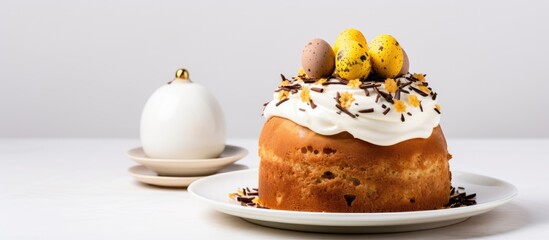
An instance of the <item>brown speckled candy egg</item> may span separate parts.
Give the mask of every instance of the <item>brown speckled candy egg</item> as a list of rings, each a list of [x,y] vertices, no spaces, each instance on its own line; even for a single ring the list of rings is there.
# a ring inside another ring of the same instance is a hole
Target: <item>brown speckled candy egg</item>
[[[313,39],[306,44],[303,49],[301,58],[302,66],[304,70],[308,77],[316,79],[330,76],[333,72],[335,67],[335,55],[333,51],[331,46],[325,41],[321,39]]]

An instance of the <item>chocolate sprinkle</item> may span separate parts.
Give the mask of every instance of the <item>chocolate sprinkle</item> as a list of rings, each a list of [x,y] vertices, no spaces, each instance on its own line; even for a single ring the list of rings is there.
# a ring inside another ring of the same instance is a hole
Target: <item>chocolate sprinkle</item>
[[[432,96],[432,100],[436,100],[437,94],[438,93],[434,93]]]
[[[304,112],[306,111],[306,110],[302,108],[297,109]]]
[[[322,88],[313,87],[309,89],[312,91],[319,92],[319,93],[323,93],[324,89]]]
[[[341,112],[345,113],[353,118],[355,118],[357,117],[346,109],[341,106],[340,104],[337,104],[335,105]]]
[[[342,82],[338,81],[340,82],[326,82],[321,85],[327,85],[338,84],[345,85],[347,84]]]
[[[312,109],[315,109],[317,106],[312,100],[311,98],[309,102],[310,104]]]
[[[401,114],[401,121],[404,122],[405,121],[404,114]]]
[[[392,95],[389,94],[379,90],[378,88],[374,88],[376,92],[380,95],[388,102],[392,104],[394,104],[394,103]]]
[[[296,90],[301,89],[301,85],[297,84],[296,85],[292,85],[280,86],[280,89],[286,90],[288,91],[292,90]]]
[[[252,197],[237,197],[237,201],[239,201],[243,203],[254,203],[252,202],[254,198]]]
[[[266,208],[261,205],[253,201],[259,196],[258,192],[259,193],[257,188],[252,188],[252,191],[248,188],[240,188],[238,192],[229,194],[229,196],[235,200],[240,203],[241,206],[249,207],[262,208]],[[242,192],[242,194],[239,193]]]
[[[282,74],[280,74],[282,81],[287,80],[286,77]]]
[[[284,98],[286,99],[281,100],[278,102],[277,102],[275,106],[278,106],[283,103],[289,100],[289,98]]]
[[[411,84],[412,84],[411,80],[410,82],[405,83],[399,86],[400,89],[402,89]]]
[[[357,111],[360,113],[369,113],[374,112],[374,109],[373,108],[370,108],[361,110]]]
[[[441,112],[436,108],[433,109],[439,114],[441,114]]]
[[[361,85],[360,88],[365,89],[372,88],[376,88],[381,86],[381,84],[371,84],[365,83]]]
[[[383,115],[385,115],[389,112],[391,108],[387,108],[383,113]]]
[[[477,204],[476,199],[476,193],[471,194],[467,195],[464,188],[463,187],[459,187],[456,189],[455,187],[451,187],[450,198],[448,202],[444,207],[448,208],[452,208],[468,206],[475,205]]]
[[[415,91],[417,93],[424,97],[428,96],[428,94],[419,89],[412,86],[411,85],[411,89]]]

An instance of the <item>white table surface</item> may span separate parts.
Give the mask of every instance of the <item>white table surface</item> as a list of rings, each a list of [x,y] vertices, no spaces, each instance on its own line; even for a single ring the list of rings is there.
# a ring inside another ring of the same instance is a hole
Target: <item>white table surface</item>
[[[549,239],[549,139],[449,139],[449,148],[454,157],[451,161],[451,169],[476,173],[502,179],[515,185],[519,190],[518,198],[486,214],[473,217],[459,224],[438,229],[403,233],[365,235],[343,235],[308,233],[267,228],[249,223],[239,218],[217,212],[189,195],[185,189],[158,188],[138,183],[128,174],[127,169],[137,164],[125,157],[126,150],[139,145],[138,139],[0,139],[0,239],[188,239],[202,237],[208,239],[234,238],[263,239],[297,238],[302,239],[359,239],[368,238],[391,239],[412,238],[431,239],[478,238],[501,239]],[[232,168],[256,168],[258,163],[256,139],[230,139],[227,143],[246,147],[251,153]]]

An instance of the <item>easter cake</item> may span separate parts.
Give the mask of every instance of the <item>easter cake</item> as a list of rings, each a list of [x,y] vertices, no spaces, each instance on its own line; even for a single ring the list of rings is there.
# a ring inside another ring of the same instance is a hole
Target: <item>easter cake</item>
[[[451,175],[448,162],[451,156],[448,152],[446,141],[439,123],[441,110],[437,102],[437,95],[426,80],[426,74],[410,73],[408,56],[394,37],[386,34],[377,36],[368,45],[362,33],[355,29],[347,29],[338,36],[333,47],[324,40],[314,39],[306,44],[302,53],[302,67],[295,77],[287,78],[281,74],[281,83],[275,91],[272,100],[266,104],[263,114],[266,119],[259,140],[259,200],[264,207],[275,209],[322,212],[391,212],[438,209],[449,203]]]

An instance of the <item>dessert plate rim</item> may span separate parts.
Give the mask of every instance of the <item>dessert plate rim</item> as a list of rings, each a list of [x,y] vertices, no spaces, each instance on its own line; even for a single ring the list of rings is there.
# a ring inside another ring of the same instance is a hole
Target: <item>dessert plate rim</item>
[[[315,232],[350,233],[369,233],[410,231],[428,229],[451,225],[465,220],[470,217],[487,212],[512,200],[518,193],[517,188],[508,182],[487,176],[461,171],[452,171],[452,185],[456,187],[463,186],[468,194],[477,193],[477,205],[455,208],[419,211],[378,213],[343,213],[307,212],[265,209],[242,206],[228,197],[229,193],[234,192],[241,187],[256,187],[258,168],[254,169],[243,170],[209,176],[193,182],[188,186],[188,192],[195,198],[207,204],[216,210],[230,215],[242,218],[250,222],[264,226],[292,230]]]

